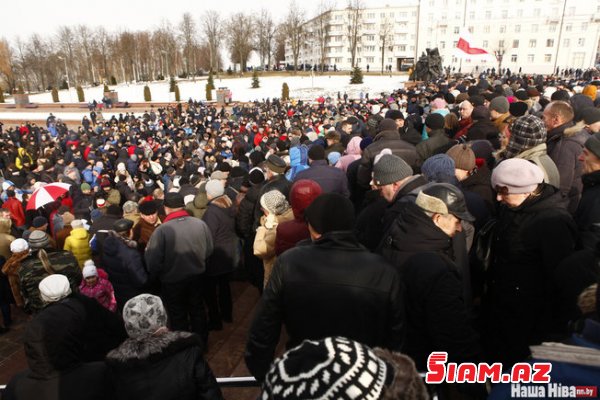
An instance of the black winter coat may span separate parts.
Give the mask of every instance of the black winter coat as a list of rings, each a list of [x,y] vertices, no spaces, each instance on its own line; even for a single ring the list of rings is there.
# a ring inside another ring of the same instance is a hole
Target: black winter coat
[[[311,162],[310,167],[296,174],[294,181],[297,181],[301,179],[308,179],[317,182],[321,187],[323,193],[336,193],[346,197],[350,197],[350,193],[348,189],[348,183],[346,175],[343,170],[328,165],[326,160],[316,160]]]
[[[231,201],[227,195],[223,195],[210,201],[202,219],[208,227],[212,235],[214,246],[213,252],[207,261],[206,274],[210,276],[222,275],[233,271],[238,265],[240,259],[239,254],[240,249],[239,240],[235,231],[235,210]]]
[[[467,131],[466,136],[467,141],[482,140],[488,140],[492,145],[496,149],[500,148],[500,134],[497,127],[495,125],[491,120],[477,120],[469,127]]]
[[[386,234],[381,252],[400,274],[401,280],[406,289],[407,329],[407,339],[402,351],[412,357],[420,371],[425,369],[428,355],[433,351],[448,351],[450,360],[455,362],[476,361],[480,356],[480,347],[478,335],[471,326],[467,305],[465,301],[463,276],[455,261],[454,253],[458,252],[453,245],[451,238],[435,225],[430,218],[413,203],[406,203],[403,212],[394,222]]]
[[[126,302],[130,299],[138,295],[143,293],[148,280],[148,275],[141,256],[134,241],[127,241],[113,231],[110,231],[104,242],[102,259],[104,268],[113,287],[118,307],[122,309]]]
[[[215,378],[203,357],[203,347],[202,340],[196,335],[185,332],[167,332],[161,335],[137,339],[131,338],[109,353],[106,360],[115,386],[115,398],[126,400],[150,400],[154,399],[167,400],[194,400],[198,399],[209,400],[219,400],[223,398]]]
[[[261,191],[262,185],[254,185],[250,187],[239,204],[238,211],[236,217],[236,231],[240,237],[246,240],[253,241],[255,236],[254,219],[254,212],[259,200],[259,196]]]
[[[302,242],[278,257],[268,284],[259,303],[249,335],[246,351],[246,363],[251,373],[260,380],[265,376],[273,359],[279,339],[282,324],[284,323],[289,337],[287,349],[296,346],[306,339],[317,340],[325,337],[341,335],[371,346],[379,346],[398,351],[402,345],[404,334],[404,309],[400,283],[396,272],[379,256],[369,252],[359,244],[350,232],[329,232],[315,242]]]
[[[494,240],[492,248],[493,260],[488,271],[487,282],[488,291],[485,297],[484,317],[486,321],[486,341],[488,356],[493,360],[512,364],[525,359],[529,354],[529,345],[538,344],[543,341],[560,339],[554,327],[555,312],[558,308],[555,295],[561,284],[556,278],[557,265],[574,250],[577,234],[577,229],[570,215],[563,207],[560,193],[552,186],[543,183],[541,194],[531,197],[520,206],[516,208],[501,207],[494,233]]]
[[[495,214],[495,209],[496,205],[494,192],[491,186],[491,173],[489,169],[485,164],[483,166],[475,170],[475,172],[459,183],[459,187],[464,190],[478,194],[482,198],[491,214]]]
[[[583,188],[582,196],[575,214],[574,218],[579,229],[580,237],[581,247],[586,248],[594,251],[600,241],[600,170],[582,176]]]

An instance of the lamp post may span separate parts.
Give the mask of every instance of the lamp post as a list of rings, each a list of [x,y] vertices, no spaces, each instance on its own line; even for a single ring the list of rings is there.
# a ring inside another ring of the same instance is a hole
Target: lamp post
[[[58,57],[58,58],[64,61],[65,71],[67,85],[67,89],[69,94],[69,96],[71,103],[73,102],[72,97],[72,95],[70,89],[70,84],[68,72],[67,61],[65,57],[59,56]]]
[[[501,72],[501,67],[504,55],[506,51],[505,50],[503,47],[501,47],[493,52],[498,62],[498,74],[502,73]]]

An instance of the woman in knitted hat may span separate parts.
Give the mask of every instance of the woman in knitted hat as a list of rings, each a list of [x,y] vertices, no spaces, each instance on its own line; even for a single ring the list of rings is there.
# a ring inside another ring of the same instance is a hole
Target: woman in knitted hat
[[[10,244],[11,256],[2,267],[2,273],[8,277],[15,304],[19,307],[24,307],[24,301],[21,292],[19,277],[19,271],[21,267],[21,262],[27,258],[30,252],[29,245],[24,239],[20,238],[15,240]]]
[[[487,272],[487,292],[484,296],[485,339],[484,343],[490,359],[503,362],[508,365],[524,360],[529,354],[529,346],[566,334],[566,325],[559,323],[557,310],[561,307],[559,301],[562,284],[555,274],[557,265],[575,249],[577,230],[570,214],[564,209],[562,197],[556,188],[543,182],[544,176],[543,171],[533,163],[526,160],[516,158],[503,161],[493,170],[491,182],[497,193],[497,200],[501,203],[497,222],[492,234],[491,260]]]
[[[277,190],[272,190],[262,195],[259,201],[263,214],[260,220],[260,226],[257,228],[254,243],[254,254],[263,260],[264,272],[264,287],[267,284],[276,258],[275,251],[276,231],[279,224],[286,221],[290,221],[294,219],[293,211],[291,207],[283,194]]]
[[[208,311],[208,319],[209,329],[222,329],[222,322],[232,322],[232,302],[230,284],[231,274],[238,266],[240,259],[240,243],[235,230],[235,208],[230,198],[226,195],[223,181],[219,179],[212,179],[206,183],[205,189],[208,202],[207,208],[202,218],[210,230],[214,245],[213,252],[207,261],[205,285],[205,295]]]
[[[67,238],[65,239],[64,250],[69,251],[77,258],[80,268],[82,268],[85,261],[92,258],[92,253],[89,242],[90,242],[90,236],[84,226],[83,220],[73,220],[71,223],[72,230]]]
[[[212,372],[203,357],[204,349],[202,339],[192,333],[180,331],[170,331],[167,327],[167,314],[160,298],[149,294],[141,294],[129,300],[125,305],[123,311],[123,318],[129,338],[107,355],[106,362],[114,377],[115,399],[204,399],[219,400],[223,398]]]
[[[96,300],[102,306],[112,312],[115,312],[117,308],[117,303],[115,298],[113,286],[108,279],[108,276],[104,270],[97,268],[92,260],[85,260],[82,272],[83,279],[79,287],[81,294]]]

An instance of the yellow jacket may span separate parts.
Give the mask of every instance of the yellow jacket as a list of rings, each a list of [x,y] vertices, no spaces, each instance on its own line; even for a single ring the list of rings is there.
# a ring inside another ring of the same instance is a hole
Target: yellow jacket
[[[79,264],[80,268],[82,268],[85,261],[92,258],[92,252],[89,244],[90,238],[88,232],[83,228],[76,228],[71,231],[70,235],[66,238],[64,246],[64,250],[72,252]]]

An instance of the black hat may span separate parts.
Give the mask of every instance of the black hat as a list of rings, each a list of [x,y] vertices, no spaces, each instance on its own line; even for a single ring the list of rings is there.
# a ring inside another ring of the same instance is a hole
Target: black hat
[[[582,118],[582,119],[586,125],[591,125],[595,123],[596,122],[600,121],[600,109],[593,107],[589,107],[582,110],[581,110],[580,114]]]
[[[472,103],[473,107],[482,106],[484,105],[485,99],[483,96],[479,95],[474,95],[469,97],[469,101]]]
[[[308,158],[313,161],[318,160],[324,160],[325,158],[325,151],[323,147],[319,145],[312,145],[308,151]]]
[[[456,186],[446,183],[437,183],[429,186],[419,193],[416,200],[416,205],[425,211],[446,215],[451,214],[460,219],[471,222],[476,220],[468,210],[463,193]]]
[[[445,121],[444,116],[438,113],[434,113],[428,115],[425,120],[425,125],[431,129],[435,130],[438,129],[444,129],[445,123]]]
[[[524,89],[519,89],[521,90],[518,90],[514,93],[515,97],[519,100],[524,101],[529,99],[529,97]]]
[[[117,205],[112,205],[112,204],[107,208],[106,213],[107,215],[120,216],[118,217],[122,216],[122,208]]]
[[[32,227],[37,228],[39,228],[47,224],[48,224],[48,220],[45,217],[41,216],[36,216],[32,221]]]
[[[180,193],[174,192],[169,192],[164,195],[164,201],[163,203],[165,207],[172,208],[172,209],[177,208],[183,208],[185,205],[183,197]]]
[[[520,117],[525,115],[527,113],[528,107],[526,103],[522,102],[514,102],[510,104],[509,109],[510,114],[516,117]]]
[[[272,154],[267,157],[266,163],[267,167],[273,172],[281,174],[285,172],[287,165],[284,160],[280,157],[273,154]]]
[[[140,214],[145,215],[151,215],[157,212],[158,208],[156,202],[152,200],[148,201],[146,201],[142,202],[139,206],[139,210]]]
[[[256,185],[261,183],[265,181],[265,176],[263,172],[260,168],[255,167],[250,171],[249,176],[248,178],[250,183]]]
[[[123,218],[118,220],[114,222],[113,226],[113,230],[118,233],[124,232],[128,232],[133,226],[133,221],[126,219]]]
[[[398,129],[395,120],[388,118],[386,118],[381,121],[377,127],[377,132],[388,131],[395,131]]]
[[[402,112],[399,110],[395,110],[391,109],[387,111],[385,115],[385,119],[390,119],[395,120],[400,119],[404,120],[404,116]]]
[[[346,231],[354,229],[355,220],[354,207],[351,201],[346,197],[336,193],[327,193],[319,196],[306,208],[304,214],[307,221],[315,231],[321,234],[333,231]]]

